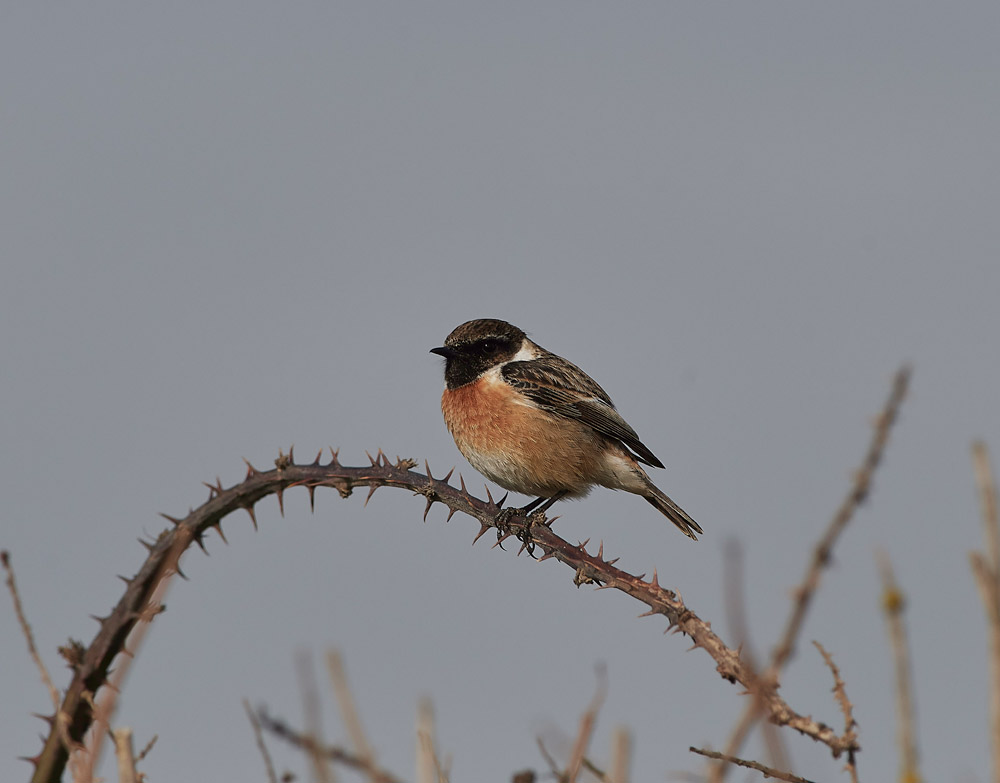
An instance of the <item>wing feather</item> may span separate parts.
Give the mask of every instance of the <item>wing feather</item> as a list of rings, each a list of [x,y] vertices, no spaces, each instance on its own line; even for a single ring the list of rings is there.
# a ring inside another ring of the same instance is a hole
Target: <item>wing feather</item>
[[[662,468],[663,464],[639,439],[638,435],[617,411],[610,397],[594,380],[576,366],[553,354],[544,354],[532,360],[509,362],[500,369],[503,378],[541,407],[558,415],[582,422],[597,432],[622,443],[632,451],[640,462]]]

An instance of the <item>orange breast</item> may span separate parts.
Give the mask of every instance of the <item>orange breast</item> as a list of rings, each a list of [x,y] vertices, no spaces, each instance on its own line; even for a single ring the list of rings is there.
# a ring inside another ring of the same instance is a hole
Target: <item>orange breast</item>
[[[600,472],[600,452],[604,445],[602,439],[587,426],[573,420],[551,414],[520,400],[518,393],[500,379],[484,376],[475,382],[454,390],[445,390],[441,404],[446,423],[459,449],[476,469],[504,488],[527,495],[550,496],[560,491],[567,491],[572,497],[586,494]]]

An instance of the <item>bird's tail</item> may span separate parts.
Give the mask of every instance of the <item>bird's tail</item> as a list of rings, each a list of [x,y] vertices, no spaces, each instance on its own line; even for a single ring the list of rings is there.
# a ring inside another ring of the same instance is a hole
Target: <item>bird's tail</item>
[[[702,528],[682,509],[650,481],[648,487],[648,494],[642,494],[645,499],[673,522],[682,532],[693,540],[697,540],[695,533],[703,534]]]

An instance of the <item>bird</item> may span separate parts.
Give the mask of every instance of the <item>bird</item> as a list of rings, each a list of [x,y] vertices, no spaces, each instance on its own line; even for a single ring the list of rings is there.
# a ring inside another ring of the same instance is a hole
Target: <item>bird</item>
[[[440,400],[444,420],[461,453],[475,469],[504,489],[537,498],[521,510],[526,513],[536,509],[543,512],[559,499],[584,497],[596,485],[629,492],[643,497],[689,537],[696,540],[703,530],[687,513],[653,483],[642,466],[665,467],[618,412],[607,392],[578,366],[534,343],[522,329],[500,319],[475,319],[459,325],[448,336],[443,345],[429,351],[445,358],[445,389]]]

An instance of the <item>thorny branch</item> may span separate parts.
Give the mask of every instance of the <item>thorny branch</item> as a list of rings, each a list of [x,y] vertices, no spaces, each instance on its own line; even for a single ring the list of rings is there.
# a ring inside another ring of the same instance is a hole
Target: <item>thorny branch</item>
[[[723,678],[756,693],[760,711],[774,725],[787,726],[828,746],[835,757],[859,749],[852,731],[840,736],[832,727],[794,711],[779,694],[777,686],[760,689],[758,675],[673,591],[661,586],[655,569],[650,580],[615,567],[616,559],[605,560],[602,542],[594,554],[587,551],[589,540],[575,545],[558,536],[539,515],[501,514],[503,499],[496,503],[488,491],[486,501],[470,495],[461,476],[459,488],[449,483],[453,470],[440,479],[433,477],[425,461],[426,474],[413,470],[417,461],[399,458],[393,463],[380,449],[367,466],[343,466],[332,448],[330,462],[321,464],[322,451],[311,464],[295,464],[292,451],[275,459],[275,469],[262,472],[248,463],[244,480],[226,489],[219,480],[209,486],[209,499],[182,519],[163,515],[174,525],[151,542],[141,541],[150,553],[138,572],[126,581],[127,589],[109,616],[99,619],[100,628],[88,647],[74,646],[71,664],[73,675],[41,752],[35,758],[34,782],[59,780],[68,759],[67,743],[79,744],[95,719],[92,706],[96,692],[107,684],[112,661],[125,650],[125,643],[133,629],[156,610],[155,594],[161,582],[180,570],[179,559],[193,541],[204,550],[204,537],[213,527],[225,541],[221,522],[234,512],[246,511],[256,529],[255,505],[266,496],[275,495],[283,514],[283,492],[294,487],[306,488],[313,508],[316,488],[334,488],[345,499],[358,487],[368,487],[367,501],[381,486],[406,489],[425,498],[424,521],[435,502],[448,507],[447,522],[458,511],[477,520],[480,526],[474,541],[495,528],[501,541],[513,536],[522,542],[519,552],[539,550],[541,560],[556,559],[574,571],[574,582],[619,590],[649,607],[642,616],[663,615],[672,630],[688,636],[716,662],[716,670]],[[871,475],[905,389],[908,371],[898,373],[894,391],[877,427],[879,448],[873,448],[844,509],[835,519],[831,532],[833,538],[855,507],[867,495]],[[801,604],[806,604],[830,549],[824,539],[802,591]],[[54,728],[65,724],[69,743]],[[776,658],[786,658],[782,645]]]

